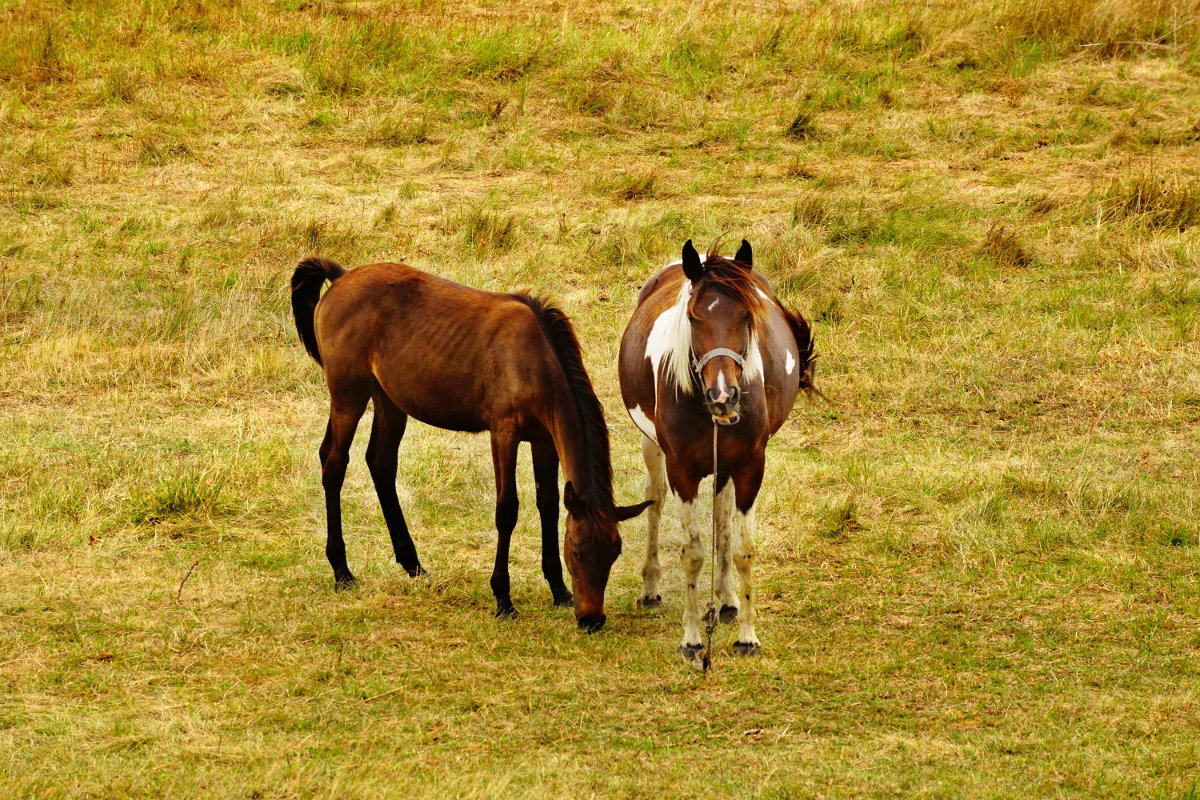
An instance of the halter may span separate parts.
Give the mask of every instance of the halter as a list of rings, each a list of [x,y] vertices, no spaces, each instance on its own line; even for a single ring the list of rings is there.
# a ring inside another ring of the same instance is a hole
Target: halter
[[[745,358],[740,354],[730,349],[721,347],[723,348],[715,348],[709,351],[702,357],[697,359],[693,356],[692,363],[692,369],[699,378],[703,369],[708,362],[717,357],[723,356],[731,358],[740,368],[744,368]]]

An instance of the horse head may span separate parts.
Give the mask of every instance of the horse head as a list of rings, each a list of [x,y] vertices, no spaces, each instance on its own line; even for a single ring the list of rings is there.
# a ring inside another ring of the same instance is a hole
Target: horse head
[[[619,507],[579,495],[569,480],[564,486],[563,501],[567,512],[566,533],[564,539],[564,559],[571,577],[574,596],[574,611],[579,627],[589,632],[596,632],[605,625],[604,595],[612,566],[621,552],[621,541],[617,524],[640,514],[653,501],[647,501],[630,506]]]
[[[682,268],[690,284],[690,297],[687,302],[686,313],[690,329],[692,374],[702,391],[702,400],[708,411],[719,424],[735,424],[740,419],[740,403],[745,383],[755,376],[755,365],[760,361],[755,332],[757,322],[762,313],[764,295],[755,284],[752,275],[753,254],[750,244],[744,240],[732,261],[712,253],[702,259],[689,239],[682,250]]]

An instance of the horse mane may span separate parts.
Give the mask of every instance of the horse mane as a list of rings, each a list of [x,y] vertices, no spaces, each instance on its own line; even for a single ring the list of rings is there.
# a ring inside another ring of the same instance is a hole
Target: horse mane
[[[725,294],[750,311],[756,324],[766,312],[765,298],[760,294],[761,290],[755,279],[755,274],[751,266],[732,259],[723,257],[713,249],[707,253],[704,260],[704,272],[696,289],[710,286]],[[699,295],[697,290],[693,295]]]
[[[522,293],[515,293],[511,296],[528,306],[539,320],[561,366],[575,401],[587,450],[586,461],[589,467],[586,485],[577,487],[578,494],[590,505],[593,515],[615,519],[609,437],[603,410],[583,361],[580,345],[569,318],[563,311],[546,300]]]

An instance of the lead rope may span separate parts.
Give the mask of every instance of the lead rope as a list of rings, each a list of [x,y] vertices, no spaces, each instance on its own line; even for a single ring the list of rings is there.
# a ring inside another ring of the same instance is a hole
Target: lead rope
[[[718,452],[718,424],[714,416],[713,421],[713,491],[712,530],[710,560],[710,595],[707,608],[703,618],[706,632],[706,642],[702,657],[703,674],[707,674],[712,662],[712,636],[717,625],[718,615],[717,607],[715,603],[716,593],[715,581],[716,565],[717,512]]]

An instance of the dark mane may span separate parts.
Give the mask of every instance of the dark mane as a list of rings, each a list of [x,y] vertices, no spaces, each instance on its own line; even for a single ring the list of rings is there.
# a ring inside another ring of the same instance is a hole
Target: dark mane
[[[758,288],[752,267],[722,256],[714,250],[709,252],[705,258],[703,275],[693,293],[693,298],[698,297],[703,287],[710,286],[733,299],[752,313],[756,322],[760,320],[765,312],[765,304],[758,292]]]
[[[545,300],[521,293],[511,295],[528,306],[539,319],[561,365],[575,400],[587,448],[586,460],[589,466],[587,485],[576,489],[590,505],[594,514],[602,517],[613,518],[614,508],[609,438],[602,406],[595,392],[583,362],[580,346],[572,325],[566,314]]]

